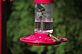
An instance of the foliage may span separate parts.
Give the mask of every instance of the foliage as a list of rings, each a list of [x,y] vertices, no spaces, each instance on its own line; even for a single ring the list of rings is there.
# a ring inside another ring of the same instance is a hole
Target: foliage
[[[32,34],[33,34],[34,24],[34,5],[33,0],[14,0],[14,2],[12,8],[12,12],[8,21],[7,22],[7,45],[10,50],[11,50],[12,54],[81,54],[82,46],[82,25],[81,27],[82,23],[82,12],[81,8],[82,9],[81,7],[82,3],[81,5],[82,1],[80,0],[55,0],[54,5],[55,9],[54,7],[54,12],[53,16],[54,20],[54,35],[58,35],[63,37],[67,37],[69,40],[69,42],[68,43],[64,43],[58,46],[39,46],[41,47],[30,46],[26,44],[20,42],[19,39],[20,37],[24,37],[29,35]]]

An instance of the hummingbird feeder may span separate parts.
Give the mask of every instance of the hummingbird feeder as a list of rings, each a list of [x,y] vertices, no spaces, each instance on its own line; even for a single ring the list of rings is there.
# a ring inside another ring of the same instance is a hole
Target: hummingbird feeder
[[[62,43],[63,42],[67,42],[67,38],[63,38],[59,36],[54,37],[53,34],[53,20],[52,16],[53,12],[53,0],[34,0],[35,6],[35,25],[34,34],[26,37],[20,38],[20,41],[30,45],[40,46],[43,45],[43,46],[46,45],[58,45]]]

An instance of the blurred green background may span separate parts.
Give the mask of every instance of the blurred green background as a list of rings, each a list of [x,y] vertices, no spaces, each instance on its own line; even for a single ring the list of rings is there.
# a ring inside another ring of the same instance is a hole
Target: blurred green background
[[[55,1],[53,5],[55,6],[53,6],[54,8],[54,12],[53,16],[54,20],[54,25],[52,26],[54,26],[53,30],[54,28],[54,33],[55,37],[57,35],[59,35],[63,37],[67,37],[69,40],[69,42],[65,43],[60,44],[62,45],[54,46],[56,45],[50,46],[31,46],[24,43],[21,43],[19,40],[19,38],[24,37],[30,35],[34,33],[34,13],[35,15],[34,10],[34,5],[33,0],[14,0],[14,2],[11,8],[12,11],[10,15],[8,20],[7,21],[7,46],[9,50],[10,48],[11,53],[14,54],[81,54],[82,52],[82,25],[81,27],[82,23],[82,6],[81,8],[82,4],[81,5],[82,1],[82,0],[53,0]]]

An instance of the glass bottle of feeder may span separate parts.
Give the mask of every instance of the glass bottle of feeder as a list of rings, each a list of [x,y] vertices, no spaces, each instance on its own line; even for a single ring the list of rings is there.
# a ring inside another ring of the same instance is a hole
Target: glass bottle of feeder
[[[34,0],[35,6],[35,27],[34,32],[36,32],[32,35],[22,38],[20,38],[20,41],[26,43],[30,45],[34,45],[38,46],[45,45],[58,45],[63,42],[67,42],[67,38],[63,38],[55,37],[52,35],[53,31],[53,20],[52,16],[53,12],[53,0]]]
[[[53,33],[53,17],[52,19],[53,6],[52,4],[35,4],[35,32],[44,33]]]

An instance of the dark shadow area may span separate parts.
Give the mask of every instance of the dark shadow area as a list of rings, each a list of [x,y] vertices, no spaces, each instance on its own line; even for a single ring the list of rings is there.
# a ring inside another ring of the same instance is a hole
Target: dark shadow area
[[[2,4],[2,54],[6,54],[7,52],[7,47],[6,43],[7,45],[6,38],[6,25],[7,13],[7,9],[6,11],[7,7],[6,8],[7,4],[6,2]]]
[[[9,48],[7,48],[7,28],[6,30],[7,26],[7,21],[10,17],[11,12],[11,8],[12,4],[11,5],[9,0],[7,0],[7,1],[2,3],[2,54],[12,54]]]

